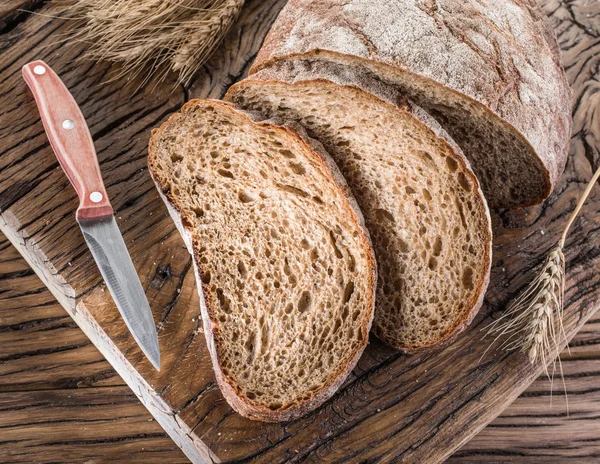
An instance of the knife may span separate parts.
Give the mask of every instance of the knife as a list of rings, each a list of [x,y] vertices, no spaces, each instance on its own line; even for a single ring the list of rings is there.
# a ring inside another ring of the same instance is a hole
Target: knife
[[[160,370],[160,355],[157,332],[150,307],[121,234],[114,218],[113,211],[104,186],[92,138],[80,109],[65,85],[49,66],[42,61],[34,61],[22,67],[23,76],[36,101],[47,136],[60,164],[76,191],[80,200],[76,215],[76,219],[111,294],[127,326],[141,349],[156,369]]]

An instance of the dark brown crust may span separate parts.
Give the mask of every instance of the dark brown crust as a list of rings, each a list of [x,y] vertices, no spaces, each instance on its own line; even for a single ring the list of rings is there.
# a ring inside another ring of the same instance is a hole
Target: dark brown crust
[[[235,94],[253,86],[267,85],[271,84],[287,86],[295,86],[308,84],[318,88],[329,86],[338,87],[333,89],[335,93],[345,87],[362,94],[364,98],[376,100],[390,111],[400,111],[407,117],[412,117],[421,122],[423,126],[444,142],[474,186],[474,197],[480,205],[484,215],[487,228],[483,231],[487,248],[487,252],[483,258],[485,271],[477,284],[477,290],[472,294],[477,296],[476,300],[472,302],[471,309],[465,312],[463,318],[441,338],[427,345],[413,346],[400,346],[393,340],[380,333],[376,325],[373,328],[373,333],[390,346],[408,353],[412,353],[434,347],[438,348],[448,345],[469,325],[477,314],[483,303],[485,292],[489,284],[492,252],[492,233],[489,209],[478,180],[465,156],[456,144],[437,122],[423,110],[405,99],[402,95],[385,86],[379,87],[364,76],[357,73],[353,70],[346,69],[343,76],[324,66],[317,69],[311,67],[309,73],[296,73],[282,68],[278,71],[273,67],[263,70],[232,86],[224,98],[231,101],[235,98]]]
[[[377,269],[369,235],[365,228],[361,212],[354,207],[355,201],[350,197],[347,210],[349,217],[354,217],[362,233],[361,240],[368,253],[371,271],[368,284],[374,291],[364,297],[369,299],[366,304],[371,310],[362,324],[363,344],[349,361],[346,366],[331,376],[331,380],[315,393],[314,397],[285,410],[275,411],[252,404],[239,396],[235,381],[224,374],[219,363],[218,350],[218,322],[216,323],[212,309],[216,303],[210,299],[210,292],[206,291],[200,277],[202,272],[198,265],[199,261],[193,246],[194,241],[193,232],[186,223],[185,213],[179,210],[173,200],[165,183],[154,170],[153,159],[156,155],[154,144],[157,136],[178,118],[197,105],[209,104],[229,112],[244,123],[263,125],[278,131],[284,131],[299,140],[314,157],[312,161],[319,165],[325,173],[330,175],[332,183],[347,196],[349,190],[337,168],[331,170],[330,163],[324,159],[325,153],[315,150],[316,146],[304,136],[291,127],[275,125],[270,123],[257,121],[255,115],[237,110],[230,104],[213,100],[191,100],[183,106],[180,113],[175,113],[157,129],[153,130],[149,145],[149,154],[148,163],[149,171],[166,206],[189,251],[192,255],[200,300],[204,331],[217,382],[225,398],[234,410],[242,415],[251,419],[272,422],[286,421],[296,419],[315,409],[334,394],[354,368],[368,342],[368,336],[373,318],[377,275]]]
[[[352,66],[366,67],[382,76],[407,75],[442,89],[448,97],[465,101],[479,108],[505,130],[515,135],[544,169],[546,187],[544,195],[519,205],[526,206],[541,202],[550,194],[566,163],[571,127],[571,93],[561,62],[556,38],[544,14],[534,0],[510,0],[484,3],[474,0],[396,0],[390,3],[355,0],[290,0],[271,29],[249,73],[254,73],[280,60],[297,59],[322,59]]]

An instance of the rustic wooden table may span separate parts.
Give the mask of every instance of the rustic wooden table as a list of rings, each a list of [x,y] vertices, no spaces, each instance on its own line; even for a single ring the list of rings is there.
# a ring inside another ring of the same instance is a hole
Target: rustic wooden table
[[[125,455],[127,462],[189,462],[182,454],[43,285],[12,246],[3,236],[0,241],[0,462],[123,462]],[[598,462],[600,458],[600,393],[596,379],[600,374],[600,316],[595,315],[572,341],[570,354],[563,353],[566,386],[569,393],[569,415],[558,383],[551,403],[549,383],[543,378],[538,380],[505,412],[451,458],[449,462],[565,462]],[[575,95],[579,113],[586,116],[574,129],[591,163],[598,164],[597,80],[600,60],[600,3],[596,0],[546,1],[545,8],[560,25],[563,41],[584,35],[586,47],[562,45],[571,55],[570,74],[579,80],[581,93]],[[0,3],[0,33],[8,33],[30,17],[20,9],[36,9],[43,5],[44,0],[6,0]]]

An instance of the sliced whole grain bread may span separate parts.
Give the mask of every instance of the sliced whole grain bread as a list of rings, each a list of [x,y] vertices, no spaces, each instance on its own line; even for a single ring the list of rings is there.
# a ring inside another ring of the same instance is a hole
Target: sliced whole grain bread
[[[394,347],[410,352],[446,343],[469,324],[481,305],[489,279],[492,235],[489,212],[477,179],[460,150],[429,115],[405,99],[401,94],[364,72],[327,62],[285,61],[258,72],[230,88],[225,98],[239,107],[271,117],[296,121],[305,127],[310,137],[320,141],[338,164],[362,210],[373,241],[379,269],[374,331],[377,336]]]
[[[152,134],[149,149],[149,170],[193,258],[200,298],[204,331],[219,386],[230,405],[241,414],[252,419],[278,421],[294,419],[317,407],[334,393],[355,365],[367,343],[374,310],[376,268],[372,248],[360,214],[340,173],[319,144],[308,139],[301,129],[261,122],[223,102],[194,100],[190,102]]]
[[[534,0],[481,1],[477,0],[395,0],[387,3],[365,0],[290,0],[280,14],[269,33],[250,72],[256,72],[278,61],[292,59],[322,60],[370,70],[381,80],[403,92],[437,119],[461,147],[478,176],[490,205],[494,207],[517,207],[539,203],[548,196],[565,166],[571,129],[571,92],[561,64],[558,44],[545,14]]]

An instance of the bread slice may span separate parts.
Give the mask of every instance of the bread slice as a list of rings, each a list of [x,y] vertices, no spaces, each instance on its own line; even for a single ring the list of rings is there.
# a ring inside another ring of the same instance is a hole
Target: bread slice
[[[222,101],[190,101],[152,134],[149,147],[149,170],[194,259],[205,335],[219,386],[230,405],[241,414],[252,419],[276,422],[296,418],[317,407],[333,394],[353,368],[366,345],[373,316],[376,269],[372,248],[360,214],[338,170],[318,145],[293,128],[257,121]]]
[[[305,126],[310,136],[319,140],[337,163],[348,182],[362,210],[373,241],[379,269],[376,310],[373,330],[378,337],[394,347],[410,352],[447,342],[468,325],[481,305],[488,282],[491,259],[491,230],[489,212],[477,180],[460,150],[425,112],[407,102],[403,96],[363,74],[351,69],[327,63],[285,62],[282,66],[266,69],[231,87],[225,98],[242,108],[298,122]]]
[[[381,80],[403,92],[437,119],[462,148],[478,176],[490,205],[494,207],[516,207],[539,203],[549,195],[566,164],[571,128],[571,92],[561,64],[558,44],[545,14],[534,0],[483,1],[479,0],[396,0],[392,2],[361,0],[290,0],[279,15],[265,41],[250,72],[256,72],[278,61],[291,59],[324,60],[371,71]]]

